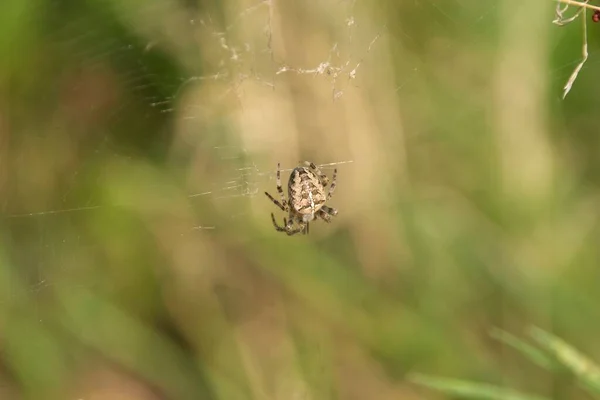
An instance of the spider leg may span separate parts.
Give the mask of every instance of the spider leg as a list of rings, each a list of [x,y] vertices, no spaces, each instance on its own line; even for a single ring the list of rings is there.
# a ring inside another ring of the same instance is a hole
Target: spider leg
[[[279,202],[279,201],[274,198],[267,192],[265,192],[265,195],[276,205],[283,211],[287,211],[286,207]],[[285,205],[285,202],[284,203]]]
[[[330,223],[332,220],[332,216],[323,210],[321,209],[317,211],[317,216],[324,220],[325,222]]]
[[[275,217],[273,213],[271,213],[271,217],[273,225],[278,232],[286,232],[287,236],[291,236],[301,232],[307,233],[308,229],[305,223],[301,223],[297,228],[293,228],[293,219],[291,218],[287,221],[285,217],[283,218],[284,226],[280,226],[276,221]]]
[[[304,228],[302,233],[305,235],[309,233],[309,225],[311,225],[307,222]]]
[[[290,219],[288,220],[286,225],[285,230],[288,236],[291,236],[304,231],[306,229],[305,227],[305,223],[300,223],[298,227],[294,228],[293,229],[294,219],[290,214]]]
[[[334,192],[336,187],[337,173],[337,167],[333,172],[331,185],[330,187],[327,196],[327,200],[329,200],[332,196]]]
[[[321,211],[331,216],[336,216],[338,212],[338,210],[334,208],[329,207],[325,205],[323,205],[319,211]]]
[[[287,225],[286,227],[282,227],[278,225],[275,219],[275,217],[273,213],[271,213],[272,221],[273,224],[276,230],[280,232],[287,232]],[[284,219],[284,225],[285,223],[285,217]]]
[[[329,182],[329,179],[326,174],[323,173],[313,162],[305,161],[304,160],[304,164],[310,168],[319,178],[323,187],[327,186]]]
[[[281,204],[283,204],[286,208],[287,211],[287,204],[282,187],[281,182],[281,176],[280,163],[278,163],[277,166],[277,175],[276,173],[277,181],[277,190],[280,196],[281,200]]]
[[[303,232],[306,228],[306,227],[301,225],[301,226],[298,227],[294,229],[291,229],[291,226],[290,229],[286,231],[289,237],[290,236]]]

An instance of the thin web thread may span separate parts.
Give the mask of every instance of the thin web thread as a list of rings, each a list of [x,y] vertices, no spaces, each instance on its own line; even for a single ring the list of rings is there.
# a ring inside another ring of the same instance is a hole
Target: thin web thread
[[[239,178],[221,183],[218,189],[189,194],[187,198],[191,199],[206,196],[215,196],[216,199],[239,197],[252,197],[260,193],[259,186],[260,178],[265,177],[274,178],[276,171],[261,171],[254,165],[246,167],[237,168],[236,171],[240,172]],[[85,206],[25,213],[13,214],[4,217],[8,219],[41,217],[81,212],[100,210],[118,206],[119,205],[93,205],[91,206]],[[320,164],[318,166],[324,169],[339,165],[353,163],[353,160],[342,161]],[[197,226],[192,228],[196,230],[201,229],[215,229],[215,226]],[[223,193],[232,190],[238,190],[238,193],[223,195],[219,195],[219,192]],[[294,168],[282,168],[281,172],[290,172]]]

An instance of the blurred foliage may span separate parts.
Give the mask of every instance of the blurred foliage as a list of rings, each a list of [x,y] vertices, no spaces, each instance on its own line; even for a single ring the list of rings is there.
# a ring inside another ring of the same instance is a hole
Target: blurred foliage
[[[0,399],[128,398],[137,399],[335,399],[511,398],[586,399],[597,395],[597,374],[590,360],[600,358],[599,322],[600,144],[594,103],[600,92],[595,66],[600,56],[597,25],[588,24],[589,58],[567,99],[561,100],[562,88],[580,58],[582,39],[580,20],[561,28],[551,24],[555,2],[540,0],[301,1],[258,1],[10,0],[0,3],[0,302]],[[310,235],[290,237],[274,232],[269,215],[284,216],[262,193],[275,193],[275,166],[281,161],[285,181],[291,168],[306,159],[338,172],[338,185],[330,205],[340,210],[332,224],[312,222]],[[535,347],[517,338],[533,324]],[[424,390],[416,381],[442,391]]]
[[[599,394],[600,372],[599,367],[584,355],[560,339],[539,328],[532,328],[529,332],[532,339],[537,342],[542,349],[539,349],[528,343],[506,332],[495,330],[494,336],[520,352],[532,362],[560,376],[577,382],[593,396]],[[463,398],[478,399],[491,399],[540,400],[545,398],[521,393],[512,389],[464,381],[429,377],[416,374],[409,379],[421,385]],[[552,397],[563,397],[564,395],[559,396],[554,392]]]

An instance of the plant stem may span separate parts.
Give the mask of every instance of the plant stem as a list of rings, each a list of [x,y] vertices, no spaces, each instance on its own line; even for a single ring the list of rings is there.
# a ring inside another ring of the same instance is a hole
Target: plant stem
[[[583,7],[594,10],[600,11],[600,6],[596,6],[585,3],[579,1],[571,0],[556,0],[561,3],[578,7]]]

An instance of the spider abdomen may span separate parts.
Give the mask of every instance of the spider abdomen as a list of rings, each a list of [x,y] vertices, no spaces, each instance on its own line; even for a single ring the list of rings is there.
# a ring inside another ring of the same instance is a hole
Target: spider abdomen
[[[326,200],[326,194],[323,185],[316,174],[306,167],[296,167],[291,173],[288,183],[288,190],[290,205],[298,214],[305,215],[312,215],[324,205]]]

